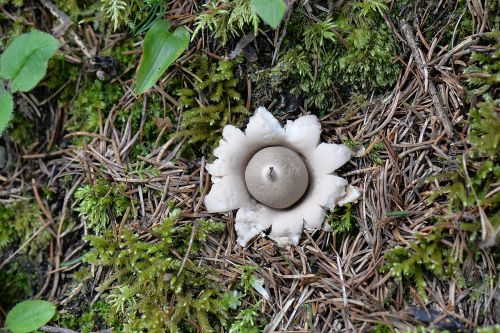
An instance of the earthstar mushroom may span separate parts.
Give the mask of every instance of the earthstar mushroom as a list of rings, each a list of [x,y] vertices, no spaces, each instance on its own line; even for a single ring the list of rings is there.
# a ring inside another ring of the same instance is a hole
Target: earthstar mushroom
[[[347,184],[346,180],[336,175],[334,171],[351,159],[352,151],[345,145],[320,143],[321,125],[315,115],[302,116],[294,121],[288,121],[284,128],[279,123],[277,119],[263,107],[259,107],[249,121],[245,133],[230,124],[223,129],[223,138],[213,154],[218,158],[211,164],[207,164],[206,169],[212,176],[212,188],[205,198],[205,206],[210,213],[222,213],[238,209],[235,226],[239,244],[244,246],[255,236],[270,228],[269,236],[281,246],[298,243],[303,228],[328,230],[329,226],[323,222],[326,212],[340,202],[343,204],[356,201],[360,195],[359,190]]]

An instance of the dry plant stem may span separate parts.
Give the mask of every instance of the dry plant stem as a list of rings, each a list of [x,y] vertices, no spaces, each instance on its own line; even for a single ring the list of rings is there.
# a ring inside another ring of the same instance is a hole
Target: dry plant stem
[[[53,29],[53,34],[57,37],[62,36],[65,32],[71,25],[71,20],[68,15],[67,15],[54,4],[49,0],[41,0],[41,2],[59,21],[61,24]],[[93,56],[77,34],[70,28],[70,34],[73,39],[87,58],[91,58]]]
[[[418,47],[415,39],[412,27],[404,19],[400,21],[401,28],[408,44],[412,52],[412,54],[422,75],[426,78],[426,82],[428,82],[428,89],[434,103],[435,108],[438,116],[443,126],[448,137],[451,138],[454,136],[452,126],[445,110],[438,92],[433,82],[427,79],[428,77],[428,71],[426,63],[422,55],[421,51]]]
[[[71,20],[69,16],[68,16],[49,0],[41,0],[41,2],[59,21],[60,23],[61,24],[53,28],[53,32],[52,32],[54,36],[58,37],[62,36],[69,27],[71,24]]]

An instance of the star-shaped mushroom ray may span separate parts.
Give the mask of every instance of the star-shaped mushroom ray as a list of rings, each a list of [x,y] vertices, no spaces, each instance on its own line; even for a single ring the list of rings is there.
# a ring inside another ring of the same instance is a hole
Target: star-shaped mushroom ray
[[[268,146],[277,146],[282,145],[284,141],[285,131],[276,118],[268,111],[263,107],[259,107],[255,112],[253,116],[250,117],[249,122],[245,130],[248,146],[255,151]]]
[[[285,127],[285,139],[287,144],[297,152],[305,156],[315,149],[320,142],[321,126],[316,116],[312,115],[300,117],[294,121],[288,121]]]
[[[208,212],[212,213],[219,212],[226,212],[246,206],[250,205],[251,198],[246,188],[244,181],[240,175],[231,174],[223,177],[213,183],[210,193],[205,196],[205,206]]]
[[[300,208],[305,220],[304,227],[309,230],[312,229],[322,229],[323,224],[326,213],[326,211],[334,207],[339,199],[345,195],[345,188],[348,182],[343,178],[333,175],[313,175],[314,182],[312,187],[303,199]]]
[[[283,246],[298,243],[303,227],[303,217],[294,210],[284,210],[274,209],[253,201],[251,206],[245,207],[238,210],[235,221],[235,229],[238,236],[237,241],[241,246],[245,246],[252,238],[270,227],[272,228],[269,237],[276,241],[278,245]]]
[[[233,126],[229,125],[223,129],[223,137],[220,141],[219,147],[214,150],[214,155],[219,158],[211,164],[207,164],[206,168],[212,176],[213,184],[210,193],[205,196],[205,206],[208,212],[225,212],[249,205],[251,198],[246,188],[244,177],[244,166],[250,154],[245,136],[242,131]]]
[[[272,222],[270,215],[271,212],[269,208],[252,200],[250,205],[239,209],[236,215],[235,224],[235,229],[238,237],[237,241],[241,246],[245,246],[252,238],[270,227]]]
[[[314,169],[314,172],[319,175],[324,174],[329,174],[333,172],[342,166],[349,161],[352,156],[352,152],[347,146],[330,143],[321,143],[313,150],[306,155],[306,159],[310,167]]]
[[[212,164],[209,168],[217,168],[216,172],[221,175],[224,175],[232,173],[240,173],[244,166],[250,155],[249,146],[245,134],[239,129],[231,125],[226,125],[223,130],[223,138],[219,142],[219,146],[214,149],[214,155],[221,161],[216,165]]]

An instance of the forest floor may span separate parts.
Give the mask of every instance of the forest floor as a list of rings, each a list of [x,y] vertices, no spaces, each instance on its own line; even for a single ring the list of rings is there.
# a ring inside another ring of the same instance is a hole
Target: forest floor
[[[499,332],[500,305],[498,233],[500,222],[500,144],[498,3],[486,0],[396,1],[371,0],[339,1],[289,1],[289,9],[278,29],[273,30],[253,14],[248,0],[200,2],[193,0],[157,1],[124,1],[26,1],[22,4],[2,0],[0,7],[0,39],[4,49],[12,37],[35,28],[55,35],[62,46],[55,57],[50,60],[46,77],[32,92],[15,94],[15,116],[0,141],[0,327],[12,306],[25,299],[45,299],[57,305],[58,315],[40,330],[47,332],[378,332],[471,331]],[[205,168],[227,122],[243,128],[250,113],[263,104],[283,123],[305,114],[317,114],[322,126],[322,141],[346,144],[361,151],[338,172],[363,193],[358,203],[330,211],[326,219],[334,231],[304,231],[299,245],[282,248],[266,237],[256,237],[244,248],[235,243],[234,214],[209,214],[202,201],[210,189],[210,176]],[[185,25],[193,36],[189,47],[149,92],[138,96],[134,92],[135,72],[141,57],[144,33],[157,18],[165,18],[175,27]],[[184,117],[188,113],[200,113],[200,117]]]

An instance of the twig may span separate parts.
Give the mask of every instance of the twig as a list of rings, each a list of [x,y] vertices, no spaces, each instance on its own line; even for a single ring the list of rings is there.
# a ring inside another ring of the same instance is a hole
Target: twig
[[[413,31],[410,25],[404,19],[400,21],[401,28],[411,50],[416,63],[421,73],[424,77],[428,76],[426,65],[423,58],[421,56],[421,52],[416,43]],[[451,138],[454,136],[452,127],[450,121],[447,116],[441,100],[438,93],[437,89],[432,81],[428,81],[428,89],[433,101],[438,116],[441,122],[448,137]]]
[[[38,329],[44,332],[53,333],[79,333],[79,332],[69,329],[45,325]]]

